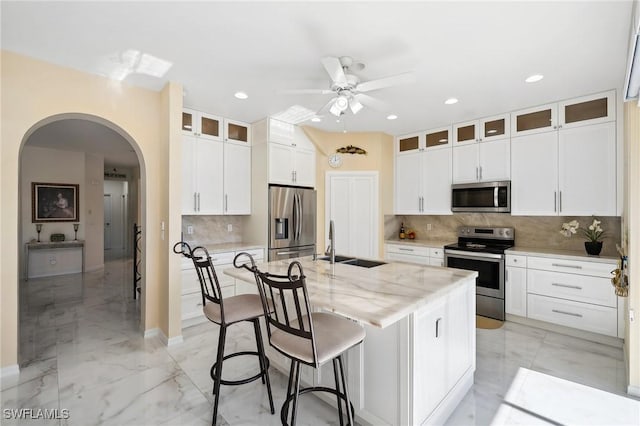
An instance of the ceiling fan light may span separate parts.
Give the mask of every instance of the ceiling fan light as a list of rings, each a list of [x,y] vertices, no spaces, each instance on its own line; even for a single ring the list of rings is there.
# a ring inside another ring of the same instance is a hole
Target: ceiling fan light
[[[349,102],[349,105],[351,110],[353,114],[357,114],[363,107],[363,106],[357,99],[353,98],[351,98]]]
[[[348,99],[344,96],[340,96],[335,99],[335,100],[333,104],[330,109],[331,113],[336,116],[340,116],[348,107],[349,103]]]

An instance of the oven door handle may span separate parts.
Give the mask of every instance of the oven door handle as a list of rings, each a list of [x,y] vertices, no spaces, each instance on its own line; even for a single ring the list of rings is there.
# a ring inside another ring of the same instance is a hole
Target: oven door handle
[[[504,256],[503,254],[484,253],[472,252],[474,253],[458,250],[454,250],[446,249],[444,254],[449,256],[467,259],[483,259],[481,260],[487,259],[491,260],[492,259],[499,262],[503,260]]]

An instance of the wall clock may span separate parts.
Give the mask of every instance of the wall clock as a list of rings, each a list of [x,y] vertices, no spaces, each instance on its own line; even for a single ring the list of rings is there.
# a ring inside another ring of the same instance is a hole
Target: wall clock
[[[334,153],[329,156],[328,161],[329,165],[334,168],[337,168],[341,166],[342,162],[342,158],[338,153]]]

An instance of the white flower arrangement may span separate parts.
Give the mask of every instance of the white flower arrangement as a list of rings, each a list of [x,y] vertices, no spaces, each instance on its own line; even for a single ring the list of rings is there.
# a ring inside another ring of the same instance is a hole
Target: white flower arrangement
[[[570,222],[563,224],[560,233],[566,237],[570,237],[575,234],[579,231],[584,235],[584,237],[590,241],[595,242],[601,241],[605,233],[605,231],[600,227],[601,222],[594,217],[592,224],[586,228],[588,229],[580,228],[578,221],[574,220]]]

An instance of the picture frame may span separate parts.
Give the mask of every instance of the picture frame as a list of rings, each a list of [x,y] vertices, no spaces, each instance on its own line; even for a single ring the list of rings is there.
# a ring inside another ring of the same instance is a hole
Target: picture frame
[[[79,184],[50,183],[32,182],[32,223],[55,222],[79,222]]]

